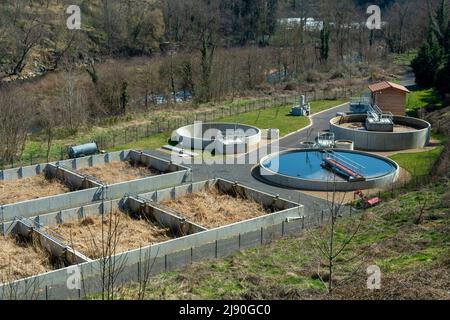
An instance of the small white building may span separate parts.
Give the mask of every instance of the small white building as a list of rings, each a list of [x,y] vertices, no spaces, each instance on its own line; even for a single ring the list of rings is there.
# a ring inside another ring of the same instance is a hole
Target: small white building
[[[323,25],[324,25],[323,21],[319,21],[314,19],[314,18],[309,17],[311,18],[283,18],[278,20],[279,25],[284,27],[287,28],[293,28],[300,27],[303,23],[305,31],[319,31],[323,29]]]

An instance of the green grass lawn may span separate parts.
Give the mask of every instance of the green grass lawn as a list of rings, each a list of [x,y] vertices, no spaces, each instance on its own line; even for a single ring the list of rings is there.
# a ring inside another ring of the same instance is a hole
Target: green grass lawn
[[[410,66],[413,59],[417,56],[417,52],[408,52],[410,53],[398,54],[393,55],[393,60],[395,64],[402,66]]]
[[[447,283],[449,283],[450,251],[450,217],[446,211],[450,202],[449,183],[438,183],[411,192],[403,192],[396,198],[366,212],[359,219],[355,217],[340,220],[336,229],[336,249],[345,241],[346,235],[360,223],[360,228],[352,242],[335,261],[336,272],[334,280],[338,286],[333,297],[337,299],[398,299],[449,298]],[[323,277],[327,272],[317,246],[317,239],[327,239],[328,229],[317,228],[295,237],[279,240],[260,248],[247,250],[225,259],[207,261],[196,263],[180,271],[162,274],[151,279],[146,290],[146,299],[329,299],[325,286],[317,276],[318,269]],[[366,268],[371,265],[378,265],[382,270],[382,289],[375,292],[367,290],[366,283],[367,277]],[[136,297],[137,289],[136,285],[129,285],[119,290],[117,297],[121,299],[132,299]],[[417,222],[419,208],[424,209],[423,222]]]
[[[170,134],[166,133],[158,133],[160,134],[153,135],[149,137],[133,142],[127,144],[115,146],[114,148],[108,148],[107,152],[108,151],[112,152],[114,151],[118,151],[130,149],[141,149],[139,150],[148,149],[157,149],[169,143]]]
[[[391,156],[390,158],[395,161],[403,168],[411,174],[413,178],[428,175],[436,162],[440,156],[444,149],[444,144],[448,141],[448,137],[432,132],[432,139],[439,141],[440,145],[431,151],[414,153],[401,153]]]
[[[288,134],[299,130],[309,125],[311,121],[306,117],[294,117],[290,114],[292,106],[284,106],[280,107],[250,112],[223,118],[218,120],[220,122],[240,123],[255,126],[261,129],[277,128],[280,129],[280,136],[284,136]],[[343,100],[323,100],[321,101],[317,101],[311,102],[311,112],[314,114],[331,108],[347,102]]]
[[[438,107],[442,107],[442,101],[436,89],[431,88],[427,89],[419,89],[415,90],[408,94],[407,103],[407,113],[409,116],[416,117],[418,116],[418,111],[423,108],[431,104]]]
[[[430,151],[425,152],[413,153],[407,153],[399,154],[389,157],[393,160],[396,161],[399,165],[410,173],[414,177],[425,176],[429,174],[433,166],[434,165],[444,149],[443,145],[438,147]]]

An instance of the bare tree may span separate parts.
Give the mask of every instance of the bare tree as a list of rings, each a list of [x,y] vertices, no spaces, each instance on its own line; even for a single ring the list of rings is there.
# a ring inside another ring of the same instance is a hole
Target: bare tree
[[[76,79],[75,70],[70,64],[65,67],[66,72],[62,73],[62,85],[59,94],[58,103],[61,107],[63,122],[70,129],[71,133],[75,133],[81,126],[85,125],[88,119],[87,106],[87,102],[85,96],[84,88],[76,83]]]
[[[354,223],[350,223],[350,227],[342,226],[339,221],[343,214],[345,199],[347,194],[339,194],[336,189],[336,180],[330,183],[333,187],[332,191],[327,193],[328,209],[328,213],[322,211],[323,226],[316,230],[311,231],[310,234],[319,258],[317,274],[319,278],[327,288],[329,294],[332,295],[334,290],[338,285],[335,280],[337,270],[341,263],[350,262],[361,256],[361,254],[357,254],[350,258],[344,259],[343,255],[350,246],[359,232],[361,227],[362,222],[358,220]],[[323,273],[322,266],[326,268],[327,272]],[[346,228],[343,233],[342,228]]]
[[[25,93],[21,90],[10,86],[5,86],[0,92],[0,123],[3,123],[0,127],[0,162],[9,162],[21,156],[25,147],[28,132],[30,128],[33,114],[33,103],[25,97]]]

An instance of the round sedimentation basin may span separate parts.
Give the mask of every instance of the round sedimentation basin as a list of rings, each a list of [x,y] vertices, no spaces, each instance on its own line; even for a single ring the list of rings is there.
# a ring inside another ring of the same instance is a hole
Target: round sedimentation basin
[[[331,154],[315,149],[297,149],[278,153],[267,156],[261,161],[259,169],[260,177],[267,183],[282,187],[302,190],[323,191],[352,191],[386,187],[398,179],[399,172],[399,168],[398,164],[387,158],[362,152],[336,149],[331,153],[348,163],[357,165],[358,171],[364,177],[364,181],[350,182],[341,175],[336,174],[332,171],[323,167],[324,160]]]
[[[354,149],[369,151],[395,151],[424,148],[429,144],[431,132],[431,124],[423,120],[409,117],[394,116],[394,132],[385,132],[369,131],[365,129],[365,123],[368,115],[362,114],[340,116],[333,118],[330,122],[330,131],[334,133],[337,140],[345,140],[354,141]]]
[[[221,153],[238,153],[247,152],[250,147],[257,145],[261,142],[262,136],[261,130],[255,127],[241,124],[223,123],[198,123],[186,126],[176,130],[173,136],[173,140],[179,143],[183,148],[201,150],[215,151]]]

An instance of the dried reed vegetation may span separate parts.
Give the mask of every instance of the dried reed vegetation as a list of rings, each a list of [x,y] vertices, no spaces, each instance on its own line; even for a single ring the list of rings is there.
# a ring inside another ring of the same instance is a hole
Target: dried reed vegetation
[[[69,222],[62,225],[55,226],[48,228],[49,234],[56,234],[65,239],[66,243],[75,250],[80,252],[92,259],[96,259],[107,256],[105,252],[111,254],[124,252],[157,243],[163,242],[172,239],[169,229],[164,229],[144,220],[136,220],[119,211],[115,211],[102,216],[89,216],[79,221]],[[110,239],[114,239],[111,244]]]
[[[18,242],[15,238],[8,236],[5,238],[0,236],[0,283],[6,283],[32,276],[48,272],[53,270],[49,254],[36,244]]]
[[[137,164],[132,164],[129,162],[124,162],[114,162],[99,166],[80,169],[78,172],[84,175],[91,176],[105,183],[112,184],[118,183],[126,181],[130,181],[161,174],[161,172],[143,165]]]
[[[176,211],[184,216],[189,220],[193,222],[209,228],[214,228],[254,218],[270,213],[262,205],[252,200],[244,198],[240,196],[235,197],[222,193],[214,187],[210,189],[202,192],[187,195],[179,199],[162,202],[164,205]]]
[[[50,196],[52,196],[65,193],[70,192],[70,188],[56,179],[48,179],[42,174],[34,177],[8,181],[0,181],[0,205],[15,203]]]

